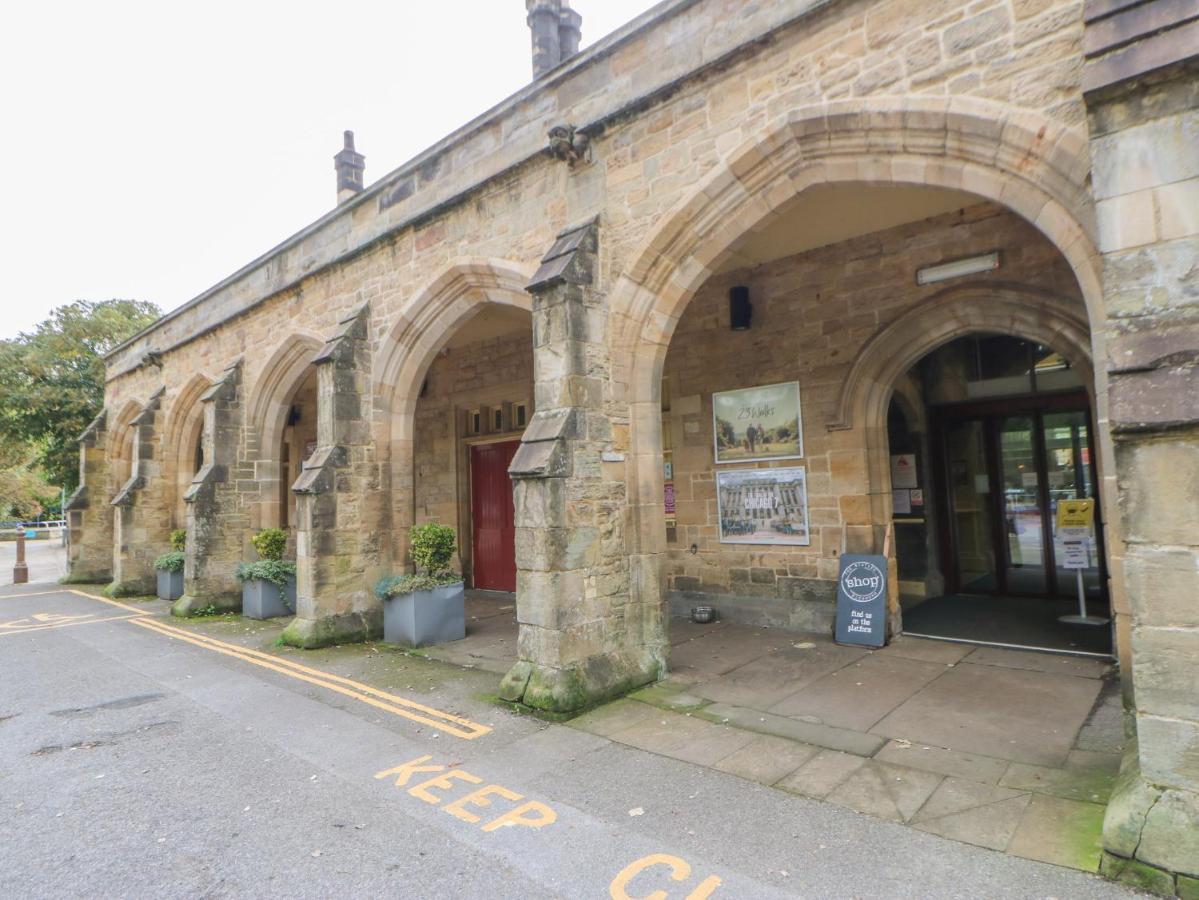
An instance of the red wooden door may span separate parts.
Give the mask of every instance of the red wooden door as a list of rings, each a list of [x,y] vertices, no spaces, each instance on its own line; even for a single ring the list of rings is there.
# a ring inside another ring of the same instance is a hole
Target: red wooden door
[[[513,592],[516,588],[515,537],[513,488],[507,469],[521,442],[514,441],[472,446],[471,453],[472,531],[474,588]]]

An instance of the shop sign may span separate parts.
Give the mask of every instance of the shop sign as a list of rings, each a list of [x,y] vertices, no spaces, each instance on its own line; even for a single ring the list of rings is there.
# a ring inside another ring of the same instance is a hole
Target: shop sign
[[[885,645],[888,589],[888,561],[884,555],[843,554],[840,559],[840,571],[838,582],[835,639],[838,643],[875,647]]]

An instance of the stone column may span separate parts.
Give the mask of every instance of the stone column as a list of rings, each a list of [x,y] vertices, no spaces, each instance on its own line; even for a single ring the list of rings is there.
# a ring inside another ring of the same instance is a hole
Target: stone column
[[[607,340],[607,310],[603,294],[594,287],[598,226],[593,222],[560,235],[528,288],[533,297],[536,412],[510,468],[515,493],[519,660],[501,684],[501,697],[551,712],[571,712],[657,679],[665,670],[666,647],[661,603],[634,602],[630,589],[631,564],[624,538],[627,498],[623,461],[603,458],[612,449],[612,423],[606,411],[605,393],[610,383],[610,361]]]
[[[381,575],[379,534],[384,523],[384,498],[369,418],[372,410],[368,306],[341,322],[339,330],[312,362],[317,366],[317,447],[293,488],[297,496],[297,616],[284,632],[283,641],[293,646],[311,648],[365,640],[382,634],[382,606],[371,588]]]
[[[108,480],[107,437],[107,412],[101,411],[79,438],[80,450],[80,483],[66,505],[69,532],[68,539],[68,557],[69,573],[62,583],[109,583],[112,579],[113,545],[113,510],[102,500]]]
[[[165,389],[159,388],[133,422],[133,456],[131,476],[112,501],[114,509],[112,582],[107,591],[113,596],[147,595],[156,593],[156,575],[153,564],[157,556],[169,551],[170,509],[164,498],[164,482],[156,423]]]
[[[257,500],[253,462],[248,460],[244,440],[244,399],[242,389],[242,360],[237,360],[201,397],[204,417],[202,435],[203,465],[185,494],[187,539],[183,594],[172,607],[172,615],[185,617],[210,608],[222,611],[241,611],[241,586],[235,575],[237,566],[243,559],[245,539],[250,529],[248,504]],[[248,499],[240,492],[243,485],[253,486]]]
[[[1176,6],[1151,0],[1134,15],[1108,17],[1104,4],[1088,3],[1088,63],[1084,70],[1105,299],[1109,418],[1115,445],[1115,485],[1123,540],[1122,555],[1113,561],[1113,594],[1126,593],[1132,620],[1132,686],[1135,710],[1135,737],[1105,819],[1103,871],[1167,893],[1199,896],[1199,278],[1199,25],[1170,22]]]

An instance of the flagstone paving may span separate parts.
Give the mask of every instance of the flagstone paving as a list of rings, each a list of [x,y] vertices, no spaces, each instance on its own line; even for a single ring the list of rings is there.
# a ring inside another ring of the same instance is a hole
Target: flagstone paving
[[[1123,706],[1109,665],[1102,660],[960,644],[901,636],[878,651],[838,646],[826,637],[723,624],[700,625],[678,620],[671,622],[671,673],[667,679],[574,719],[573,727],[637,748],[980,847],[1088,871],[1098,870],[1102,817],[1123,749]],[[424,651],[435,658],[497,672],[507,671],[517,655],[515,619],[511,596],[468,592],[467,639]]]
[[[575,727],[675,759],[685,760],[791,793],[851,808],[861,813],[992,850],[1089,871],[1099,869],[1103,812],[1119,763],[1122,740],[1122,706],[1109,666],[1100,660],[1053,656],[903,637],[876,653],[837,646],[824,637],[801,636],[727,625],[698,627],[688,624],[673,653],[687,662],[681,674],[575,719]]]

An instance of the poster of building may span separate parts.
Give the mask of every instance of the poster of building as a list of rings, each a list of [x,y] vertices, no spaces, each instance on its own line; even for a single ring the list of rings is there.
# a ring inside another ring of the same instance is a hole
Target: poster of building
[[[726,470],[716,472],[720,531],[721,543],[806,546],[810,543],[806,484],[806,470],[802,467],[789,468]]]
[[[784,383],[713,393],[713,418],[716,464],[801,458],[803,453],[799,382]]]

